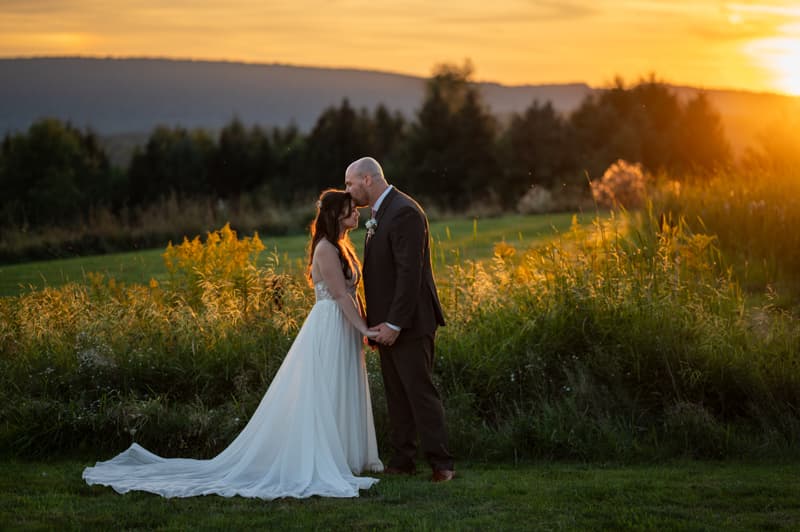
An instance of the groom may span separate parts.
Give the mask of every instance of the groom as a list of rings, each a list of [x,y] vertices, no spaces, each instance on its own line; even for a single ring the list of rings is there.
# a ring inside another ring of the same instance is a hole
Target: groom
[[[429,244],[428,223],[422,208],[411,198],[388,184],[379,163],[371,157],[364,157],[350,164],[345,173],[346,189],[360,208],[369,205],[372,209],[364,250],[363,273],[368,325],[380,334],[373,340],[378,344],[391,429],[391,441],[394,453],[386,468],[385,473],[414,474],[417,431],[425,454],[433,470],[432,481],[437,482],[449,481],[455,476],[453,458],[447,449],[447,435],[441,399],[432,381],[432,371],[434,356],[434,338],[437,326],[445,324],[432,273]]]

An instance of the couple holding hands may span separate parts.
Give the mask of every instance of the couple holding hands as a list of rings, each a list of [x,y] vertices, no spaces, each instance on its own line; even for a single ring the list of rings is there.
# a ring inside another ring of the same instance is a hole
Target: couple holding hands
[[[417,436],[431,469],[433,482],[447,482],[454,477],[453,457],[448,451],[443,405],[432,380],[435,331],[444,321],[431,268],[428,222],[423,210],[412,198],[388,184],[380,164],[370,156],[351,162],[345,173],[345,190],[326,190],[321,194],[311,232],[308,273],[317,298],[282,364],[248,424],[225,450],[210,460],[159,457],[135,443],[116,457],[84,469],[83,478],[90,484],[108,485],[121,493],[133,490],[149,491],[170,498],[212,494],[273,499],[283,497],[357,497],[359,490],[371,487],[378,479],[359,475],[363,473],[410,474],[416,473]],[[385,469],[379,458],[363,348],[364,336],[379,352],[391,431],[392,455]],[[362,266],[347,235],[359,224],[358,207],[372,207],[372,216],[368,221]],[[358,302],[357,287],[363,281],[366,309]]]

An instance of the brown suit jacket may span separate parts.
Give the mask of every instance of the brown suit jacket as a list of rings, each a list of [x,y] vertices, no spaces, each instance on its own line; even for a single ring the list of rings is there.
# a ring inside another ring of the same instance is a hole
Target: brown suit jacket
[[[384,199],[377,214],[376,220],[378,224],[373,235],[366,240],[362,270],[367,310],[367,322],[370,327],[386,321],[403,329],[399,338],[414,338],[434,333],[437,327],[445,323],[432,272],[430,252],[428,222],[423,210],[411,197],[393,188]]]

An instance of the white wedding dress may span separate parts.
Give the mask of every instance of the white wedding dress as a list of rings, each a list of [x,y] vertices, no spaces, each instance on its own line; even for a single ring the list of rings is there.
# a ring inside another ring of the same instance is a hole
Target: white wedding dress
[[[377,472],[384,470],[378,453],[361,335],[347,320],[337,303],[333,300],[323,281],[315,283],[316,301],[282,364],[250,421],[230,445],[213,459],[161,458],[135,443],[116,457],[84,470],[83,477],[88,484],[108,485],[120,493],[136,490],[151,492],[166,497],[186,497],[213,494],[229,497],[236,495],[269,500],[284,497],[306,498],[314,495],[328,497],[357,497],[360,489],[369,488],[379,480],[355,475],[368,471]]]

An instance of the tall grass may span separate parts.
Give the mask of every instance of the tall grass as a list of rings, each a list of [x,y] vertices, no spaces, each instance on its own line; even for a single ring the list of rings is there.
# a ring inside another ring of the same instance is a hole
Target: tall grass
[[[273,235],[304,232],[313,215],[310,201],[292,207],[278,206],[265,192],[245,195],[234,200],[225,201],[208,198],[182,199],[172,195],[145,207],[122,208],[118,213],[104,207],[96,208],[80,223],[72,226],[40,228],[36,229],[7,227],[0,228],[0,264],[116,252],[159,247],[166,241],[180,239],[184,235],[204,234],[229,222],[241,232],[268,231]]]
[[[449,305],[460,309],[441,341],[443,382],[449,399],[456,402],[455,422],[467,420],[461,431],[478,430],[468,441],[508,455],[604,458],[683,454],[716,456],[782,449],[796,441],[800,397],[797,366],[800,355],[800,326],[786,314],[758,308],[755,314],[746,311],[740,290],[727,273],[720,270],[718,253],[710,236],[691,233],[684,223],[661,232],[647,232],[656,224],[623,218],[604,228],[599,222],[592,232],[576,225],[570,237],[543,250],[530,250],[518,259],[503,245],[491,264],[470,264],[450,270]],[[482,434],[491,444],[479,437],[483,425],[495,430]],[[624,227],[632,221],[640,230]]]
[[[4,298],[1,331],[4,399],[17,403],[3,408],[3,443],[15,450],[37,449],[42,451],[82,445],[117,445],[121,438],[164,438],[164,447],[175,450],[190,446],[202,449],[212,448],[217,439],[231,436],[246,418],[244,411],[256,403],[259,388],[263,391],[290,344],[290,338],[310,301],[301,281],[269,268],[256,268],[253,263],[263,246],[257,236],[239,241],[228,226],[212,234],[204,245],[189,240],[164,252],[171,278],[163,286],[153,280],[148,286],[124,285],[100,275],[90,276],[91,283],[44,289],[15,298]],[[186,423],[193,425],[189,431],[177,430],[170,437],[166,433]]]
[[[444,396],[455,452],[464,458],[544,457],[638,459],[671,456],[750,456],[797,452],[800,433],[800,328],[796,319],[775,307],[747,308],[737,283],[722,265],[715,237],[693,231],[687,223],[662,224],[646,214],[619,216],[587,226],[574,223],[572,229],[544,248],[527,249],[512,242],[499,242],[490,261],[437,261],[437,273],[448,325],[439,332],[436,376]],[[117,451],[135,440],[162,454],[208,456],[222,449],[244,425],[269,384],[312,302],[313,294],[301,276],[278,272],[273,265],[257,266],[262,247],[258,237],[239,239],[227,226],[205,240],[186,241],[165,251],[170,279],[145,285],[127,285],[96,275],[88,285],[72,284],[0,299],[0,447],[21,454],[38,454],[90,448],[96,453]],[[380,441],[386,442],[387,423],[376,354],[367,357]]]
[[[664,178],[654,194],[654,210],[674,220],[684,218],[692,229],[716,235],[720,246],[743,286],[748,290],[761,291],[778,286],[780,292],[800,295],[800,223],[800,166],[785,165],[778,169],[762,170],[755,166],[748,170],[731,171],[709,179],[701,178],[688,179],[679,183]]]
[[[98,272],[127,283],[147,284],[152,277],[161,282],[167,279],[168,273],[163,261],[163,248],[160,243],[158,248],[123,253],[98,255],[11,265],[0,265],[0,296],[18,295],[22,292],[52,286],[59,286],[70,281],[84,282],[87,272]],[[503,240],[513,241],[527,245],[550,239],[556,233],[568,230],[570,226],[571,213],[543,215],[507,215],[502,217],[474,219],[455,218],[431,221],[430,233],[436,247],[435,260],[440,267],[465,258],[482,259],[491,257],[494,243]],[[304,269],[307,258],[307,232],[289,235],[278,236],[270,235],[263,243],[271,253],[261,253],[262,261],[279,259],[278,270],[287,272]],[[365,235],[363,228],[350,234],[357,249],[361,249]],[[589,223],[594,215],[582,214],[578,218]]]

